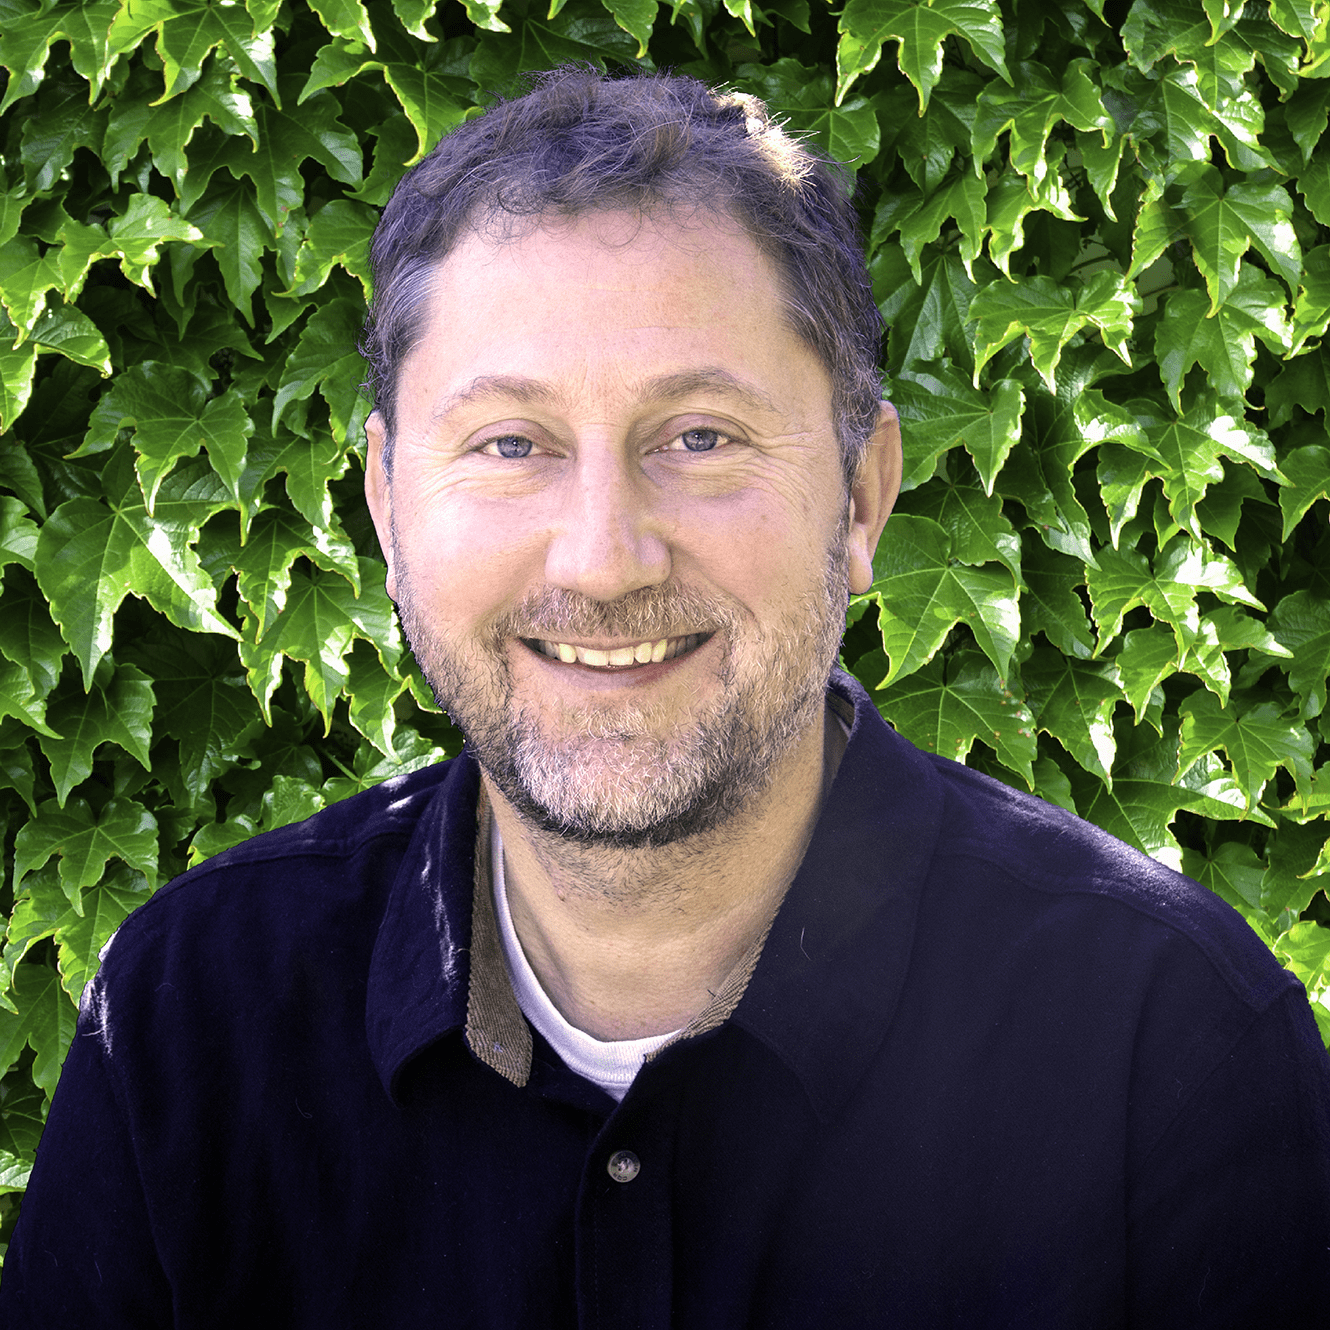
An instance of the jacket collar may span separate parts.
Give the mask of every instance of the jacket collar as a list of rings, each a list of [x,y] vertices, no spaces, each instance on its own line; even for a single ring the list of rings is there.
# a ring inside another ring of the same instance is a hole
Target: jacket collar
[[[849,739],[805,856],[768,935],[731,1019],[791,1066],[819,1114],[829,1115],[859,1080],[885,1034],[908,966],[918,897],[941,830],[941,786],[929,760],[888,728],[861,685],[838,670],[830,682],[829,705],[851,725]],[[467,1029],[473,953],[472,905],[476,882],[480,783],[477,764],[467,749],[455,760],[420,818],[398,872],[376,940],[369,974],[366,1021],[371,1053],[384,1089],[392,1096],[406,1062],[448,1033]],[[518,1084],[526,1075],[495,1067]]]

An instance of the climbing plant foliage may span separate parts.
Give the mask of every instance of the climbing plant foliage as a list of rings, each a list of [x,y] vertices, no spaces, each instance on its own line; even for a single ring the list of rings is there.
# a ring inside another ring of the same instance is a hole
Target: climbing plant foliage
[[[1330,5],[1324,0],[844,0],[443,0],[0,0],[0,577],[0,915],[0,1219],[12,1222],[86,983],[110,934],[156,887],[193,862],[460,746],[404,653],[360,492],[367,403],[355,343],[368,285],[367,244],[377,213],[406,164],[529,70],[568,60],[677,70],[760,94],[790,126],[854,165],[875,290],[888,326],[883,381],[904,422],[906,486],[877,556],[873,589],[852,603],[844,656],[892,724],[917,743],[1068,808],[1195,877],[1233,904],[1308,989],[1330,1037],[1330,717],[1330,446],[1325,437],[1330,395]]]

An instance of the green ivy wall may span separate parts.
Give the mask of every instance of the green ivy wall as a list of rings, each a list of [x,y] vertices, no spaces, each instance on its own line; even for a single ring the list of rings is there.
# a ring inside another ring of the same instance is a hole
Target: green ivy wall
[[[1327,0],[1143,0],[1115,6],[1093,0],[846,0],[723,0],[307,0],[0,0],[0,301],[0,829],[5,847],[0,902],[0,1240],[13,1220],[85,984],[110,933],[158,884],[223,847],[459,748],[403,651],[360,493],[365,414],[357,339],[373,221],[403,168],[523,71],[570,59],[678,70],[759,93],[798,131],[855,164],[876,292],[889,325],[883,379],[905,422],[906,487],[878,554],[874,589],[852,604],[844,657],[894,725],[914,741],[1065,806],[1202,881],[1234,905],[1317,999],[1330,986],[1330,719],[1330,452],[1324,436],[1330,397],[1330,42]]]

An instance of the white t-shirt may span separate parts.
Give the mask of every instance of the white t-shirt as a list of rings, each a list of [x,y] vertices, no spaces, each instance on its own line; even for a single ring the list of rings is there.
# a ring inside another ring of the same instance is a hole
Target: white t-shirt
[[[633,1040],[601,1041],[568,1023],[547,996],[529,964],[513,926],[506,895],[502,843],[496,819],[492,823],[492,852],[494,909],[513,990],[523,1015],[541,1034],[570,1069],[604,1089],[617,1102],[622,1100],[645,1058],[675,1036],[679,1031]]]

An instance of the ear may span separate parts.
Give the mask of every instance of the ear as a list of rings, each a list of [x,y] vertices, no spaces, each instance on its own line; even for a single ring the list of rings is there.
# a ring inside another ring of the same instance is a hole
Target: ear
[[[903,466],[903,458],[898,417],[894,407],[883,400],[877,427],[868,442],[864,458],[851,494],[848,542],[850,591],[861,595],[871,587],[873,580],[872,560],[880,537],[899,492]]]
[[[377,409],[368,418],[365,428],[368,450],[368,456],[365,477],[365,490],[367,503],[387,566],[386,589],[390,598],[396,600],[395,573],[393,555],[391,487],[384,461],[387,439],[385,425]]]

